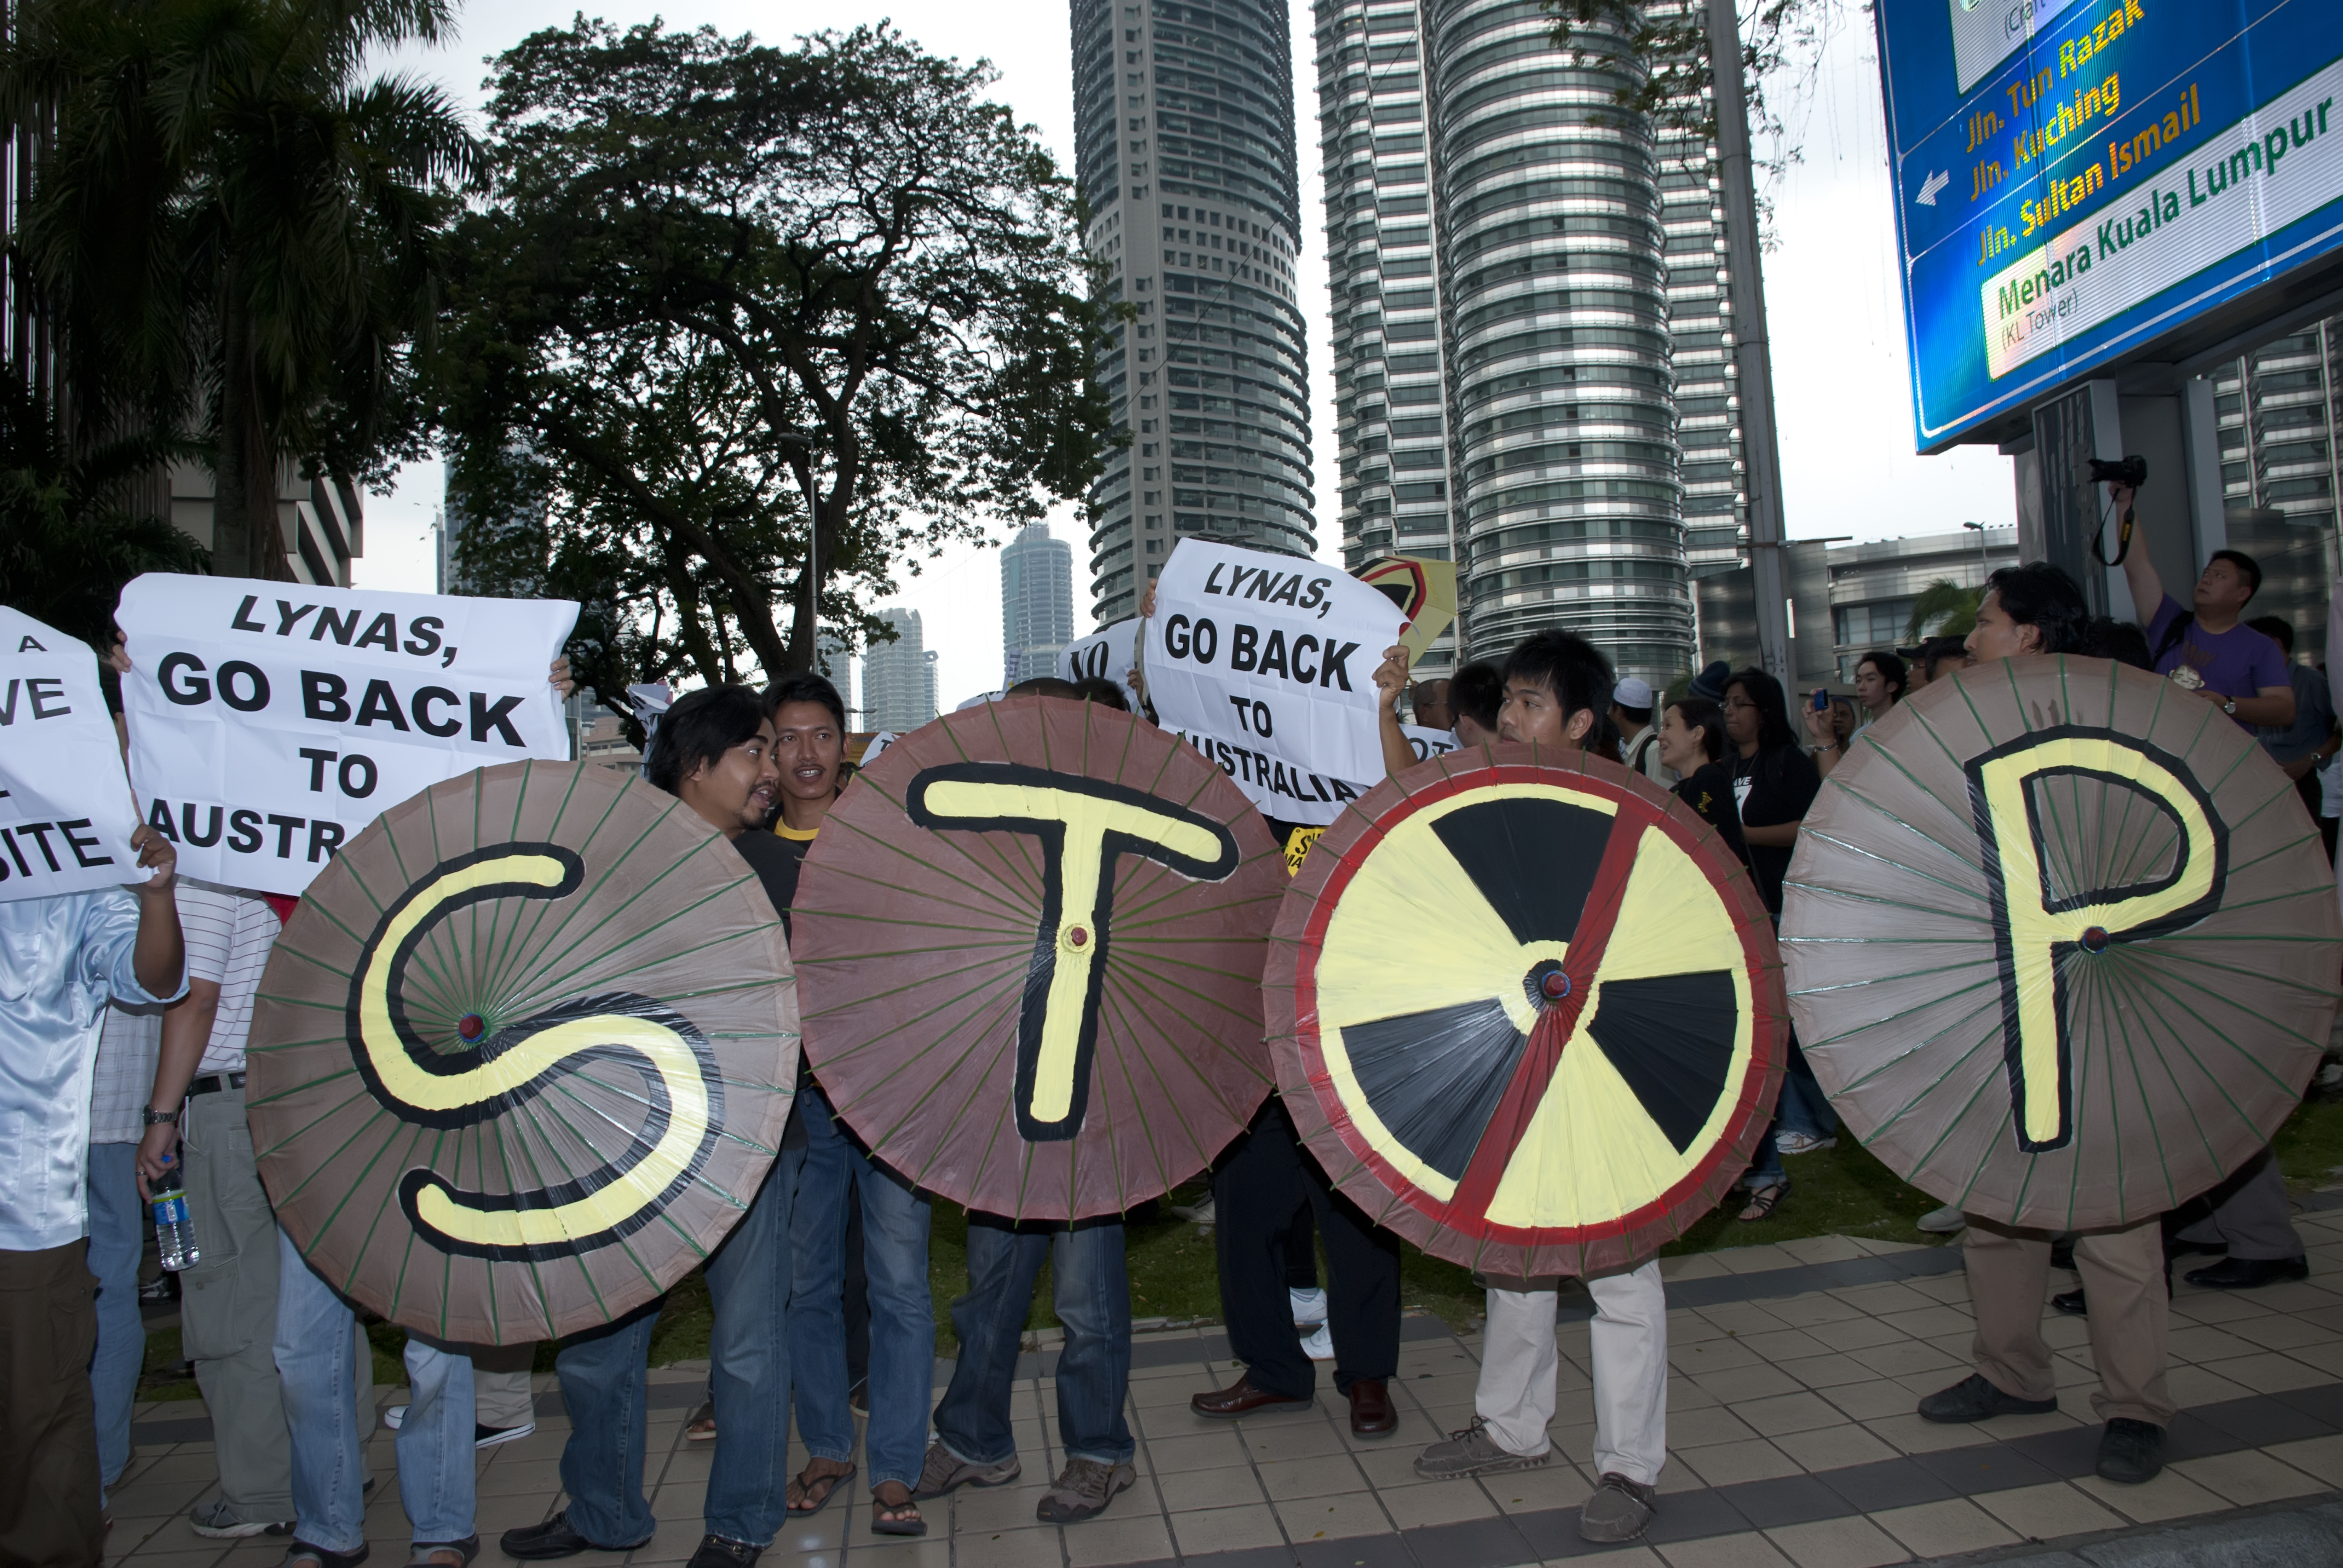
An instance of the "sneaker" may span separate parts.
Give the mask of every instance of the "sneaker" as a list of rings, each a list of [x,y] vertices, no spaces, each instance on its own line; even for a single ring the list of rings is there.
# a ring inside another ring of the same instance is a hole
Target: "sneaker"
[[[1600,1485],[1582,1507],[1579,1530],[1582,1540],[1601,1543],[1623,1543],[1635,1539],[1646,1530],[1656,1511],[1656,1489],[1612,1472],[1604,1473]]]
[[[1427,1479],[1465,1478],[1544,1466],[1551,1462],[1551,1452],[1533,1456],[1518,1455],[1500,1447],[1486,1432],[1484,1421],[1476,1416],[1471,1425],[1427,1446],[1413,1465],[1417,1474]]]
[[[1780,1156],[1788,1157],[1834,1148],[1837,1141],[1835,1137],[1819,1137],[1801,1132],[1785,1131],[1777,1135],[1776,1147]]]
[[[963,1485],[993,1488],[1017,1480],[1021,1473],[1021,1463],[1014,1454],[998,1464],[980,1464],[961,1459],[940,1441],[930,1443],[924,1459],[922,1472],[912,1496],[916,1501],[941,1496]]]
[[[2027,1400],[2006,1393],[1980,1374],[1972,1374],[1959,1382],[1920,1400],[1917,1412],[1925,1421],[1940,1423],[1967,1423],[2005,1414],[2039,1414],[2057,1410],[2056,1399]]]
[[[1313,1362],[1332,1362],[1336,1356],[1329,1327],[1321,1322],[1308,1333],[1302,1338],[1301,1348],[1303,1353]],[[1297,1330],[1310,1325],[1296,1323]]]
[[[1104,1512],[1114,1495],[1136,1483],[1135,1467],[1128,1463],[1109,1465],[1096,1460],[1072,1459],[1051,1488],[1037,1503],[1036,1517],[1044,1523],[1063,1523],[1086,1521]]]
[[[1324,1289],[1314,1287],[1307,1290],[1289,1288],[1289,1296],[1293,1322],[1299,1329],[1326,1323],[1330,1311]]]
[[[1966,1224],[1965,1213],[1957,1205],[1947,1205],[1932,1211],[1919,1218],[1916,1222],[1917,1229],[1924,1232],[1935,1234],[1954,1234],[1965,1229]]]
[[[2114,1418],[2107,1422],[2098,1447],[2096,1465],[2097,1475],[2113,1482],[2127,1484],[2141,1484],[2154,1478],[2163,1468],[2165,1428],[2128,1418]]]
[[[241,1519],[225,1500],[216,1500],[193,1511],[190,1515],[190,1525],[197,1535],[212,1539],[238,1539],[265,1534],[281,1536],[290,1534],[294,1527],[293,1521],[253,1521]]]
[[[489,1448],[532,1435],[536,1430],[536,1422],[529,1421],[515,1427],[498,1428],[475,1422],[476,1450]],[[401,1430],[409,1406],[402,1404],[386,1408],[383,1417],[385,1427],[395,1432]]]
[[[1212,1228],[1216,1223],[1216,1198],[1208,1194],[1200,1203],[1192,1206],[1172,1205],[1172,1212],[1180,1218],[1203,1228]]]

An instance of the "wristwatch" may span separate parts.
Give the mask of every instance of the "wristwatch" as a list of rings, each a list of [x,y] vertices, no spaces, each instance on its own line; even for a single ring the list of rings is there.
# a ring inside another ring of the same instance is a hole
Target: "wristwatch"
[[[2233,699],[2225,699],[2221,706],[2225,714],[2233,717],[2237,714],[2237,701]]]
[[[150,1107],[142,1109],[143,1125],[149,1126],[165,1124],[176,1125],[178,1119],[178,1112],[176,1109],[169,1111],[158,1111]]]

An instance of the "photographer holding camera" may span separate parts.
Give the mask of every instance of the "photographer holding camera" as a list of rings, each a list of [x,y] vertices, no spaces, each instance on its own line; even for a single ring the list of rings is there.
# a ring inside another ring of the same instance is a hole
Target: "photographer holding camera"
[[[2167,595],[2147,550],[2127,548],[2135,520],[2132,508],[2138,484],[2145,479],[2145,462],[2129,458],[2125,465],[2093,465],[2117,471],[2096,476],[2107,478],[2112,504],[2124,520],[2125,547],[2120,557],[2137,610],[2143,615],[2156,671],[2217,706],[2241,727],[2287,727],[2294,721],[2296,702],[2284,653],[2271,638],[2240,621],[2241,614],[2260,587],[2263,573],[2250,556],[2228,548],[2213,552],[2196,583],[2189,610]]]

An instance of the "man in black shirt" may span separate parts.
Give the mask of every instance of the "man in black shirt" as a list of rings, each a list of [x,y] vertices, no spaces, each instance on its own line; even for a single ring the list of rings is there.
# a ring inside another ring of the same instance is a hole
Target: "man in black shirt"
[[[790,1372],[786,1318],[791,1282],[791,1210],[802,1151],[784,1149],[745,1215],[706,1266],[712,1304],[711,1385],[722,1435],[713,1460],[704,1509],[707,1530],[689,1568],[750,1568],[787,1517],[786,1493],[778,1481],[786,1469],[790,1403]],[[588,1551],[628,1551],[649,1543],[656,1523],[641,1489],[647,1413],[646,1360],[659,1302],[602,1329],[570,1338],[558,1352],[557,1370],[572,1425],[559,1467],[568,1506],[544,1523],[505,1533],[501,1548],[517,1560],[548,1560]],[[758,694],[743,686],[723,686],[689,693],[668,710],[656,734],[645,774],[722,834],[756,869],[784,920],[796,867],[760,862],[759,841],[782,792],[773,726]]]

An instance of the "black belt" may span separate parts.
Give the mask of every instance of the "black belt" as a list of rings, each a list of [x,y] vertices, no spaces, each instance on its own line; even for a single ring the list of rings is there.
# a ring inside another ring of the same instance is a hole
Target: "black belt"
[[[230,1090],[240,1091],[246,1086],[246,1073],[238,1071],[223,1074],[209,1074],[197,1077],[190,1083],[187,1092],[189,1097]]]

